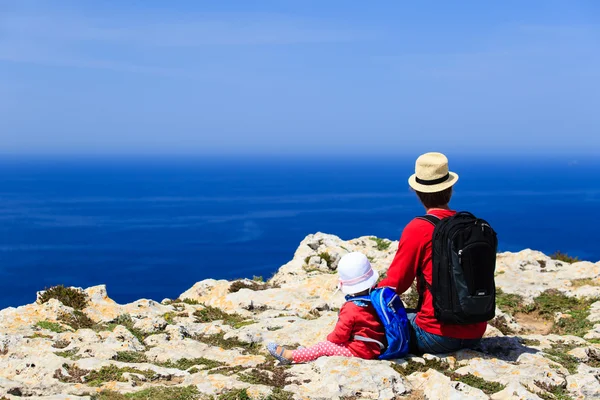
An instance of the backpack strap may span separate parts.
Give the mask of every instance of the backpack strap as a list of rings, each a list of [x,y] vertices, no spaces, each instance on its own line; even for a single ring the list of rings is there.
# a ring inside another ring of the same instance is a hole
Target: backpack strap
[[[422,269],[419,267],[417,270],[417,277],[418,285],[423,288],[427,290],[432,291],[431,285],[427,282],[424,276]],[[427,214],[422,216],[417,217],[417,218],[428,222],[432,224],[435,228],[441,220],[440,218],[431,214]],[[418,304],[416,310],[417,312],[420,311],[423,304],[424,299],[423,295],[419,293],[419,297]]]
[[[435,227],[441,220],[440,218],[434,215],[430,214],[425,214],[427,215],[420,216],[415,218],[420,219],[429,222]]]
[[[349,301],[360,307],[366,307],[368,304],[366,302],[370,303],[372,301],[370,297],[371,296],[365,295],[361,296],[346,296],[346,301]]]

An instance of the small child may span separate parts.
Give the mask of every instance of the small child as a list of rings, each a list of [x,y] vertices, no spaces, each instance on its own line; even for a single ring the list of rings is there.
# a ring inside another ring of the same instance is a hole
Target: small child
[[[338,265],[339,283],[338,287],[346,296],[346,301],[340,310],[337,323],[332,333],[327,336],[327,341],[321,342],[309,348],[299,348],[293,351],[284,348],[273,343],[268,343],[267,348],[271,354],[283,364],[310,362],[322,356],[334,356],[357,357],[368,359],[377,358],[385,348],[386,337],[384,328],[380,321],[374,308],[369,301],[359,300],[353,300],[354,296],[368,295],[377,282],[379,277],[377,271],[373,270],[366,256],[358,251],[343,256]]]

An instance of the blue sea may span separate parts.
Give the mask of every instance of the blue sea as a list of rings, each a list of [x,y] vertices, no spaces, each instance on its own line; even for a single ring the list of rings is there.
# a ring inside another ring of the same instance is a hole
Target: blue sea
[[[9,158],[0,162],[0,308],[34,302],[36,291],[58,284],[86,287],[107,283],[109,295],[120,303],[143,298],[174,298],[200,280],[207,278],[269,277],[282,265],[291,259],[299,243],[306,235],[320,231],[335,234],[346,240],[368,234],[398,240],[405,223],[424,212],[406,182],[414,167],[413,157],[385,158],[331,159],[324,156],[320,158],[124,158],[67,158],[59,159]],[[498,233],[500,250],[516,251],[530,247],[550,254],[558,250],[595,262],[600,260],[597,225],[600,220],[600,161],[589,158],[563,157],[491,157],[455,156],[450,165],[460,176],[451,205],[456,209],[468,210],[489,221]]]

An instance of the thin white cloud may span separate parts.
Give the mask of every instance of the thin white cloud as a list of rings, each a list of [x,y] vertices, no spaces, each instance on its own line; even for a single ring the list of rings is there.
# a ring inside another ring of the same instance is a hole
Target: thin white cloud
[[[14,13],[3,13],[0,22],[0,61],[52,66],[101,69],[138,73],[179,76],[186,76],[183,68],[172,68],[157,62],[158,54],[164,51],[202,51],[202,47],[283,45],[339,43],[358,39],[360,35],[350,30],[328,26],[323,22],[306,20],[277,14],[236,14],[184,15],[170,15],[162,18],[142,16],[132,16],[116,18],[83,16],[74,14],[35,15]],[[149,63],[139,63],[141,58],[148,59]],[[137,58],[129,55],[137,52]]]

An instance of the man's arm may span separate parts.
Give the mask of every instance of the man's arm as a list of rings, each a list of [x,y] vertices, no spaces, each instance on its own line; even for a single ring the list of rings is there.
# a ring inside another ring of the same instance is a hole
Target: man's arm
[[[387,277],[380,282],[378,286],[381,287],[386,286],[395,288],[398,294],[404,293],[412,284],[417,274],[417,270],[421,262],[422,256],[422,247],[424,232],[419,227],[419,221],[412,220],[404,229],[400,239],[397,252],[387,272]]]

